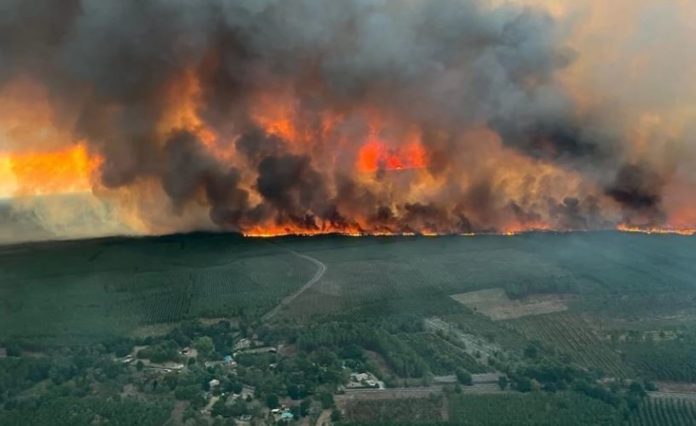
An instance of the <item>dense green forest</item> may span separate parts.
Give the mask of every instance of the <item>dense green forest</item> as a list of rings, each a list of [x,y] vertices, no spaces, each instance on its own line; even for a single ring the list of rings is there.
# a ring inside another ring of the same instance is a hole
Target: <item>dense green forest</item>
[[[577,235],[538,234],[515,237],[371,238],[359,239],[332,237],[309,239],[248,240],[203,234],[133,240],[119,239],[27,245],[1,249],[0,260],[0,424],[242,424],[310,423],[320,420],[336,425],[379,424],[555,424],[548,419],[563,419],[563,424],[686,425],[695,417],[689,398],[695,380],[696,268],[694,239],[600,233]],[[299,253],[325,265],[325,273],[311,284],[318,266]]]

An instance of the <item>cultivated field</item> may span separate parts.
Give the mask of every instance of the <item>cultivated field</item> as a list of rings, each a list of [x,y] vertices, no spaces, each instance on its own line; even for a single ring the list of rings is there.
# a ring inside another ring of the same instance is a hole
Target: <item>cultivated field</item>
[[[562,296],[551,294],[538,295],[525,297],[523,300],[511,300],[503,288],[494,288],[458,294],[450,296],[455,300],[473,310],[480,312],[492,320],[499,320],[512,319],[563,311],[567,310],[567,306],[564,302]]]
[[[585,397],[573,394],[562,393],[550,395],[541,394],[523,395],[516,394],[508,395],[465,395],[453,398],[449,403],[450,411],[450,419],[461,425],[531,426],[550,425],[613,425],[620,424],[618,414],[607,409],[604,403]]]

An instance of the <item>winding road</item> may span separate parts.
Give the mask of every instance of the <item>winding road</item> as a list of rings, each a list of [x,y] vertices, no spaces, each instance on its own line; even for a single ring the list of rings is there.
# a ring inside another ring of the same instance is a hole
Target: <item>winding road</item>
[[[268,312],[262,317],[262,321],[269,321],[280,312],[281,309],[288,305],[304,292],[310,288],[319,281],[320,281],[327,269],[326,265],[317,259],[294,251],[290,251],[296,256],[308,260],[317,266],[317,270],[312,278],[308,281],[298,290],[284,298],[278,305]]]

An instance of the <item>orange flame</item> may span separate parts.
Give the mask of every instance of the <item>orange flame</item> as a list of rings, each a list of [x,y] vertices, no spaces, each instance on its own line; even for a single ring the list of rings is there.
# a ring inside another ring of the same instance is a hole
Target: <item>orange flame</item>
[[[54,151],[46,152],[27,152],[12,154],[4,156],[3,160],[9,164],[9,177],[15,182],[14,195],[41,195],[89,191],[92,186],[92,178],[101,161],[99,157],[90,155],[85,145],[80,144]]]
[[[625,224],[620,224],[616,229],[622,232],[638,233],[649,234],[666,234],[688,236],[692,236],[696,235],[696,229],[692,228],[684,228],[662,227],[647,227],[637,226]]]
[[[357,166],[358,170],[362,172],[373,172],[379,169],[392,170],[418,169],[426,167],[426,153],[424,147],[418,142],[412,142],[404,146],[390,150],[385,143],[373,137],[364,145],[360,149],[358,153]]]

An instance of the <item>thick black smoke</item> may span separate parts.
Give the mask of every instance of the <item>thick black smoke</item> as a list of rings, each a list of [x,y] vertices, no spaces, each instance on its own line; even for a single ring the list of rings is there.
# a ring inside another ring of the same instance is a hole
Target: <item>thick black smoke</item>
[[[659,223],[664,220],[663,214],[660,210],[661,193],[664,183],[658,174],[646,166],[641,166],[633,164],[629,164],[621,167],[616,175],[615,179],[607,189],[607,193],[624,207],[625,220],[629,223],[636,221],[640,224],[650,224]]]
[[[210,207],[213,221],[236,230],[269,220],[319,230],[324,222],[336,226],[354,226],[354,217],[368,218],[376,229],[399,231],[467,232],[495,228],[501,214],[529,224],[550,216],[558,227],[575,229],[598,226],[596,197],[550,199],[543,205],[522,199],[506,200],[479,160],[480,148],[456,136],[473,128],[488,128],[497,133],[503,144],[531,158],[551,162],[589,177],[628,212],[638,211],[660,216],[660,178],[644,167],[622,165],[619,140],[601,119],[582,114],[554,76],[574,60],[575,52],[563,44],[552,18],[540,10],[507,6],[494,8],[475,0],[408,1],[348,0],[335,1],[317,0],[4,0],[0,6],[0,86],[20,75],[35,79],[48,87],[57,111],[77,112],[77,119],[69,123],[76,137],[85,139],[103,156],[102,184],[117,189],[142,179],[157,178],[177,209],[202,198]],[[365,134],[356,106],[375,108],[402,124],[417,127],[423,135],[432,176],[450,176],[450,184],[422,200],[398,199],[405,183],[397,179],[376,190],[356,180],[339,153],[346,135]],[[170,85],[185,72],[194,72],[200,85],[200,115],[206,124],[231,141],[241,159],[232,167],[209,153],[195,134],[181,130],[163,137],[157,127],[171,101],[166,95]],[[281,137],[264,133],[253,120],[255,95],[282,87],[292,92],[303,129],[317,142],[302,152],[291,149]],[[323,135],[320,114],[326,111],[347,116],[338,135]],[[245,185],[244,174],[251,174],[251,185]],[[250,191],[261,199],[252,202]],[[459,180],[473,183],[457,187]]]

